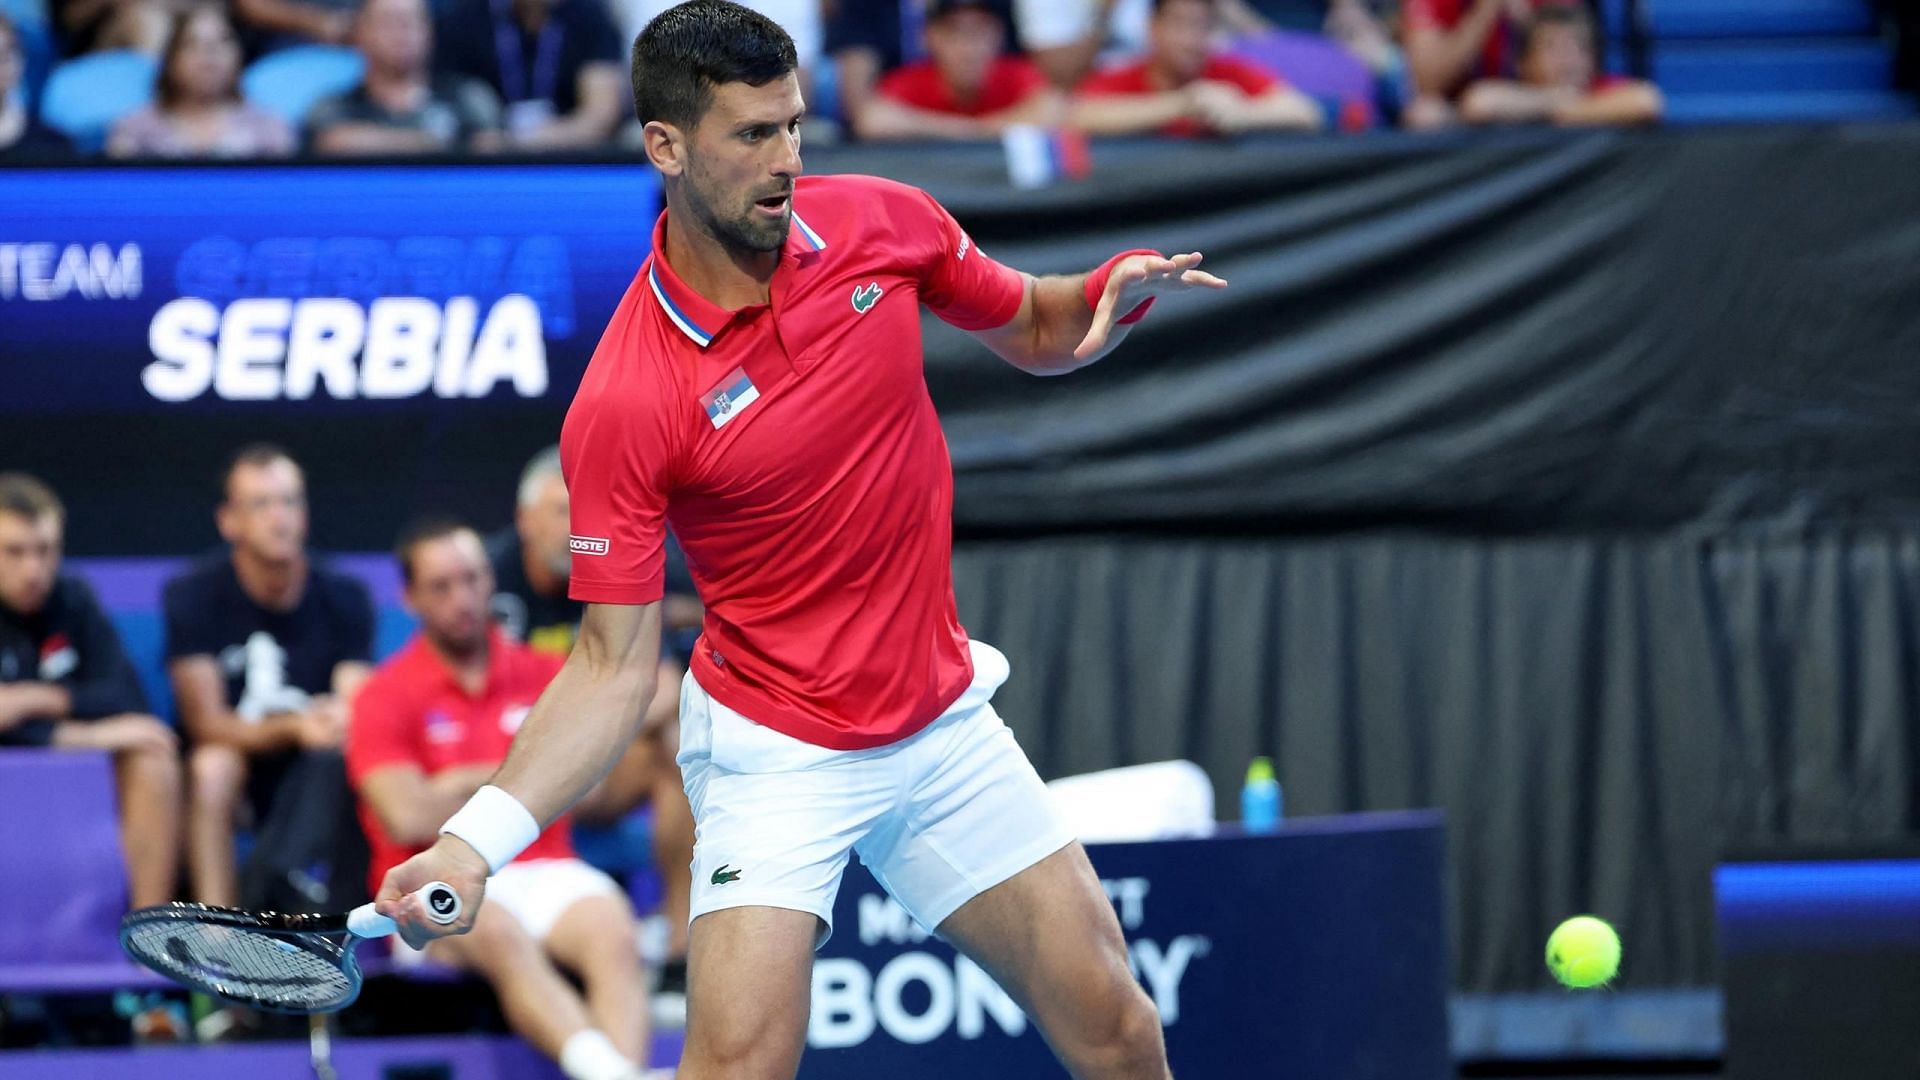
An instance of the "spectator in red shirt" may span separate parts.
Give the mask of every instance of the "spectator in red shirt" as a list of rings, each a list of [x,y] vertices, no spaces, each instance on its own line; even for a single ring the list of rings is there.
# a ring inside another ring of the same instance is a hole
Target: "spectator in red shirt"
[[[1525,29],[1542,0],[1406,0],[1402,15],[1406,55],[1415,93],[1423,97],[1453,99],[1474,79],[1503,77],[1511,74],[1510,37]]]
[[[1147,55],[1136,62],[1094,74],[1080,85],[1072,116],[1073,124],[1092,135],[1156,133],[1172,136],[1227,135],[1256,130],[1317,130],[1325,124],[1321,108],[1312,100],[1287,86],[1277,75],[1246,61],[1212,52],[1220,19],[1215,0],[1154,0]]]
[[[1586,9],[1572,4],[1541,8],[1522,40],[1518,80],[1488,79],[1475,82],[1461,98],[1461,118],[1473,124],[1553,123],[1563,125],[1625,125],[1657,122],[1664,104],[1658,89],[1646,81],[1599,74],[1597,28]]]
[[[1057,125],[1064,117],[1064,99],[1027,58],[1004,55],[1006,28],[999,14],[984,0],[936,0],[928,13],[924,36],[929,58],[896,68],[880,81],[877,93],[850,117],[856,134],[863,139],[937,139],[966,140],[994,138],[1009,124]]]
[[[361,799],[361,820],[370,842],[373,880],[435,841],[441,824],[497,771],[522,720],[565,660],[513,642],[490,623],[489,606],[494,580],[478,533],[457,523],[437,522],[411,528],[397,546],[407,605],[420,621],[419,634],[366,681],[355,700],[347,749],[348,773]],[[489,882],[486,903],[469,934],[432,942],[425,955],[482,976],[493,986],[508,1022],[575,1080],[637,1080],[646,1042],[646,996],[635,945],[633,910],[619,885],[575,856],[564,815]],[[577,975],[585,995],[571,986],[561,969]],[[401,962],[411,962],[412,950],[395,943]]]

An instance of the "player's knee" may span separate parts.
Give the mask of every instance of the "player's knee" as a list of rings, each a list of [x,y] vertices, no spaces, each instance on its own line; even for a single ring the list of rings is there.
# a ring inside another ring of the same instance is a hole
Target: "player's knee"
[[[190,754],[188,767],[193,801],[198,806],[217,808],[230,807],[236,803],[246,778],[245,758],[237,751],[225,746],[205,745],[196,747]]]
[[[1124,985],[1113,990],[1087,1014],[1099,1019],[1076,1034],[1078,1038],[1062,1039],[1067,1055],[1078,1071],[1091,1076],[1157,1076],[1165,1061],[1162,1026],[1156,1008],[1138,984],[1128,979]]]
[[[785,1080],[793,1075],[804,1027],[790,1033],[784,1030],[786,1025],[762,1025],[751,1022],[730,1022],[725,1025],[699,1025],[690,1014],[686,1050],[687,1061],[682,1070],[698,1077],[723,1077],[729,1080]]]

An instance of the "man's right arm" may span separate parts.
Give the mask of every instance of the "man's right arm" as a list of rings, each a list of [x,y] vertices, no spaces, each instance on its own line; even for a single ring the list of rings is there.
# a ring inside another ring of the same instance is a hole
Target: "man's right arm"
[[[303,729],[311,726],[305,714],[285,714],[267,717],[251,724],[233,712],[226,699],[225,681],[214,656],[199,654],[175,657],[167,666],[182,725],[194,744],[224,744],[251,756],[300,745]]]
[[[517,734],[511,752],[493,782],[520,801],[545,828],[603,778],[637,734],[656,685],[662,623],[660,602],[641,605],[589,604],[570,657],[533,708]]]

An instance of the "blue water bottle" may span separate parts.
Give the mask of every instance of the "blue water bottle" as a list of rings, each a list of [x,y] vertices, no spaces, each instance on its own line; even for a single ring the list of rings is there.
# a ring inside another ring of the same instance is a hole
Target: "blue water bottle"
[[[1254,834],[1276,832],[1282,816],[1282,795],[1271,758],[1262,756],[1254,759],[1249,767],[1242,795],[1242,827],[1245,832]]]

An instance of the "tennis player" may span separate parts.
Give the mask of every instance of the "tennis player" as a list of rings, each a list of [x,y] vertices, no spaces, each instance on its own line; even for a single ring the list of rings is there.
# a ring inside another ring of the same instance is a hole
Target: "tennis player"
[[[1169,1076],[1158,1015],[1130,972],[1120,926],[1083,851],[1051,811],[1042,783],[989,702],[1009,672],[1006,659],[959,626],[950,578],[952,467],[922,371],[918,307],[923,304],[1019,368],[1040,375],[1066,372],[1100,359],[1160,293],[1225,286],[1193,254],[1121,253],[1087,275],[1033,278],[992,261],[924,191],[867,176],[800,177],[801,96],[792,41],[770,20],[724,0],[690,0],[654,18],[633,46],[633,88],[648,157],[663,177],[666,204],[648,258],[609,324],[566,418],[561,447],[572,504],[572,594],[589,603],[573,652],[522,726],[504,767],[444,826],[438,843],[388,874],[376,902],[414,945],[470,926],[489,872],[501,868],[603,775],[639,727],[657,671],[664,529],[671,521],[707,609],[702,636],[683,687],[680,763],[695,819],[688,1031],[679,1075],[690,1080],[755,1080],[795,1076],[808,1023],[812,950],[830,934],[833,900],[851,850],[907,910],[989,971],[1029,1013],[1073,1076],[1114,1080]],[[413,890],[438,878],[459,889],[466,913],[452,928],[433,925]]]

